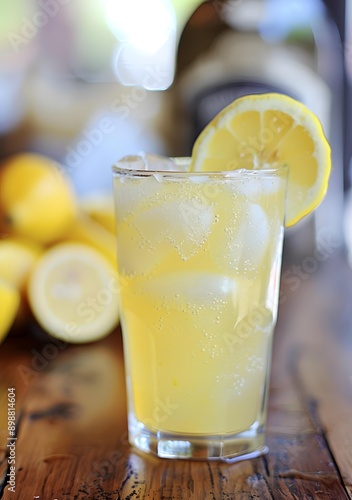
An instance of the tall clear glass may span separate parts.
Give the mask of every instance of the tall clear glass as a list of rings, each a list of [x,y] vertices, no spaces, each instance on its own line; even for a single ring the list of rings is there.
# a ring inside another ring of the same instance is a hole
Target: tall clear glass
[[[166,458],[219,459],[230,461],[254,457],[266,452],[265,427],[272,340],[277,314],[279,281],[282,253],[285,196],[287,169],[198,173],[164,170],[161,163],[156,171],[127,169],[129,162],[120,161],[113,169],[117,228],[117,250],[121,300],[121,313],[127,386],[129,440],[138,449]],[[175,160],[184,168],[189,160]]]

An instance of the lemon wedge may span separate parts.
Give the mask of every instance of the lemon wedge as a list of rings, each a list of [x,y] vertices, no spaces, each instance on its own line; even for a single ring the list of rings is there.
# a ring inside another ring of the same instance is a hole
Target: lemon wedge
[[[55,337],[70,343],[79,343],[95,341],[107,335],[116,327],[119,317],[119,302],[118,295],[119,291],[115,271],[112,265],[100,252],[84,244],[62,243],[51,248],[43,254],[37,262],[31,274],[28,285],[28,298],[32,311],[38,322],[46,332]]]
[[[219,113],[205,128],[195,142],[192,154],[191,170],[205,172],[244,169],[260,169],[275,168],[285,165],[289,167],[289,174],[286,204],[286,227],[292,226],[315,209],[324,197],[327,189],[331,166],[330,147],[317,116],[300,102],[281,94],[271,93],[267,94],[249,95],[237,99]]]

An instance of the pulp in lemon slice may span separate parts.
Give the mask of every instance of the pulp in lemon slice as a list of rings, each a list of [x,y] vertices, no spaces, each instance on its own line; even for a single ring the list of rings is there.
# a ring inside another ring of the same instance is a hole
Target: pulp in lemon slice
[[[243,169],[271,169],[286,165],[289,169],[286,209],[286,226],[291,226],[315,209],[325,196],[331,167],[330,148],[318,118],[306,107],[301,103],[284,95],[274,93],[243,96],[236,100],[224,109],[210,122],[197,139],[193,147],[191,171],[222,171]]]
[[[70,343],[80,343],[98,340],[111,332],[117,326],[119,315],[118,284],[114,268],[106,258],[98,251],[86,245],[71,243],[63,243],[50,249],[40,258],[31,275],[28,286],[28,295],[31,308],[34,315],[41,326],[51,335]]]

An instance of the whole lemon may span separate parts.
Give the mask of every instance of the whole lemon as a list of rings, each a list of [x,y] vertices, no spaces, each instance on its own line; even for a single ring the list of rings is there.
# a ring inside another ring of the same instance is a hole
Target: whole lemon
[[[6,159],[0,167],[0,233],[30,238],[42,244],[48,244],[60,239],[66,234],[75,220],[77,211],[75,197],[67,178],[62,173],[57,163],[45,156],[29,153],[21,153]]]
[[[19,308],[20,302],[20,295],[16,288],[7,282],[0,279],[0,301],[1,305],[0,326],[0,343],[4,340],[12,326]]]
[[[31,240],[15,237],[7,237],[9,238],[0,239],[0,278],[13,286],[20,291],[24,290],[31,270],[44,248]]]

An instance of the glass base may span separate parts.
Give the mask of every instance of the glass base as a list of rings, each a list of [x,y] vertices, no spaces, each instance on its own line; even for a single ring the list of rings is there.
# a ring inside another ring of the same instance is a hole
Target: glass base
[[[229,463],[233,463],[237,461],[254,458],[266,454],[269,450],[265,443],[264,426],[239,433],[234,434],[214,435],[199,435],[175,433],[160,431],[155,432],[150,430],[140,422],[130,415],[129,420],[129,443],[142,451],[155,455],[162,458],[177,459],[210,460],[220,460]]]

